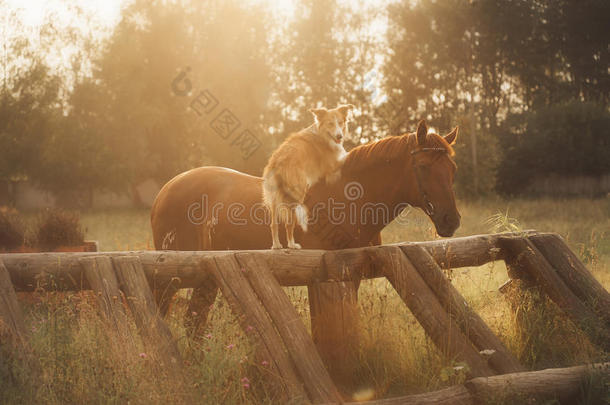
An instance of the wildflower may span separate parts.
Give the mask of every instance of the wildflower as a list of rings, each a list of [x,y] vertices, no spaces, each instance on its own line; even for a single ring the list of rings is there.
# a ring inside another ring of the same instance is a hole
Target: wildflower
[[[139,353],[139,357],[143,359],[146,359],[147,358],[147,354],[143,352],[141,353]]]
[[[248,378],[247,377],[243,377],[240,381],[241,381],[242,385],[245,389],[249,389],[250,387],[250,382]]]
[[[232,343],[226,346],[227,349],[231,349],[235,347],[236,346]]]
[[[192,316],[196,316],[199,314],[195,311],[192,311]]]
[[[249,324],[246,328],[246,332],[247,330],[248,332],[253,330],[254,328],[250,325]]]
[[[269,364],[270,363],[266,360],[263,360],[261,363],[262,366],[267,367]]]
[[[249,383],[245,383],[241,385],[246,389],[249,389],[250,385]]]
[[[204,336],[208,339],[211,339],[212,338],[212,334],[209,333]]]
[[[249,377],[244,377],[239,380],[243,383],[248,383],[250,382],[248,378]]]
[[[242,267],[241,270],[241,271],[245,273],[246,271],[246,269]]]

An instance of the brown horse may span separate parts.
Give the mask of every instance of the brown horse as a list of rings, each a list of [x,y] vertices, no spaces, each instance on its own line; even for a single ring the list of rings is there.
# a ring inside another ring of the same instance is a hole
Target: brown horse
[[[380,244],[380,231],[408,205],[422,208],[432,220],[440,236],[451,236],[459,226],[460,220],[452,188],[456,166],[451,157],[454,153],[452,146],[457,136],[457,127],[445,137],[429,132],[423,120],[418,126],[417,133],[390,137],[354,149],[348,153],[338,181],[328,185],[323,180],[313,186],[308,193],[306,204],[311,217],[309,231],[295,234],[303,248],[328,250]],[[267,249],[271,242],[269,215],[262,202],[262,178],[221,167],[200,167],[181,174],[171,180],[162,188],[153,205],[151,215],[155,249],[187,250]],[[192,302],[189,312],[196,309],[204,323],[207,316],[207,308],[212,304],[218,290],[212,279],[195,291]],[[161,311],[166,313],[168,300],[162,300]],[[285,234],[281,233],[281,241],[285,244]]]

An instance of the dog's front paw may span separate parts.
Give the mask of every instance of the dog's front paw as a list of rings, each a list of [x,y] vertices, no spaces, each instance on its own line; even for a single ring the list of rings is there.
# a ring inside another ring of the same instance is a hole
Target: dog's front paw
[[[288,246],[289,249],[301,249],[301,245],[299,243],[293,242],[294,243],[289,243]]]
[[[272,247],[270,248],[273,249],[283,249],[283,248],[282,244],[278,242],[279,243],[273,243]]]

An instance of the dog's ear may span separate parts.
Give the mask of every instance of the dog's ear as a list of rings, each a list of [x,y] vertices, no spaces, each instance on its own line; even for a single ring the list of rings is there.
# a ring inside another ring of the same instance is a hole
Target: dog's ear
[[[344,118],[347,118],[349,111],[353,110],[355,108],[353,105],[349,104],[345,104],[337,107],[337,110],[342,114]]]
[[[329,111],[324,108],[313,108],[308,110],[315,116],[316,121],[320,122],[328,112]]]

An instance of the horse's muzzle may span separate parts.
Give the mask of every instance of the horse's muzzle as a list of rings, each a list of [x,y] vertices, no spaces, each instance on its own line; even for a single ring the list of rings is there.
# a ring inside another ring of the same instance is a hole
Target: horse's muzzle
[[[455,232],[460,226],[461,218],[459,214],[455,215],[444,214],[440,220],[435,222],[435,227],[438,234],[443,237],[449,237],[453,236]]]

